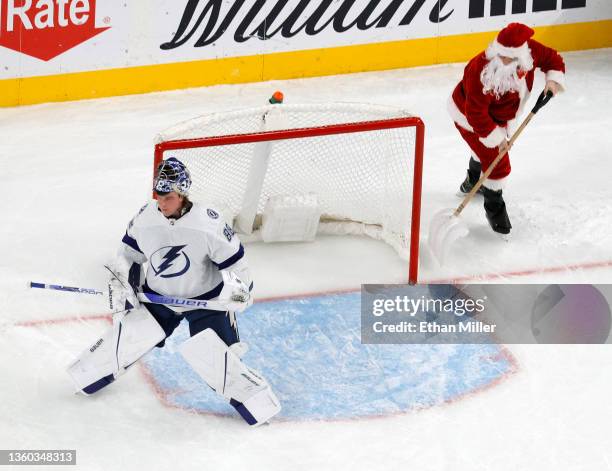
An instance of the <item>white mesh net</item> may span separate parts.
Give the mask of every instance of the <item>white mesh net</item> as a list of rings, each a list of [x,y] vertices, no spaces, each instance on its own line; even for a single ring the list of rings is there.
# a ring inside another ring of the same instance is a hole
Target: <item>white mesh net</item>
[[[415,143],[415,127],[396,128],[274,141],[270,144],[252,143],[190,148],[165,151],[162,158],[176,157],[189,168],[193,182],[189,197],[196,201],[202,201],[220,209],[228,221],[233,221],[244,209],[250,203],[260,216],[269,197],[280,195],[295,195],[316,194],[322,211],[320,232],[338,234],[360,234],[384,240],[395,248],[403,258],[409,257]],[[317,128],[323,126],[410,117],[408,113],[398,108],[365,104],[331,103],[307,105],[270,105],[258,108],[203,116],[175,126],[159,134],[157,143],[179,140],[257,133],[277,129]],[[253,171],[261,173],[261,190],[253,190]]]

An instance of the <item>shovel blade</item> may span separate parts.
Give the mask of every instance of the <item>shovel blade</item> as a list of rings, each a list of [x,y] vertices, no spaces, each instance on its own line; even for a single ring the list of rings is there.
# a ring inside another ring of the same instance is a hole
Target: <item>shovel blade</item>
[[[453,243],[458,239],[467,236],[469,232],[467,225],[457,216],[454,215],[454,209],[445,209],[436,213],[432,219],[429,229],[428,241],[428,245],[433,256],[441,267],[443,265]]]

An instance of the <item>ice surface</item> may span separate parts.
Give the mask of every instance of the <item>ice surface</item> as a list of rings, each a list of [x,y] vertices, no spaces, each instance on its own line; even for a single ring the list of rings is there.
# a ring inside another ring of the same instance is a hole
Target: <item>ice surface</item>
[[[282,89],[288,102],[368,101],[411,108],[427,125],[422,233],[425,237],[430,216],[442,207],[459,205],[455,192],[464,175],[469,153],[445,112],[446,98],[461,75],[461,64],[425,68],[201,89],[1,110],[0,171],[2,178],[2,245],[5,249],[0,262],[0,362],[3,380],[0,390],[0,443],[3,448],[77,448],[79,469],[389,469],[410,468],[422,470],[591,470],[612,469],[609,439],[612,351],[606,346],[510,346],[518,370],[495,386],[448,404],[372,420],[338,420],[282,421],[252,431],[235,417],[205,416],[161,403],[145,368],[139,366],[97,397],[72,396],[63,367],[108,325],[104,304],[92,297],[27,290],[28,279],[94,287],[105,286],[103,264],[112,256],[128,222],[149,195],[152,169],[152,140],[155,133],[175,123],[203,113],[261,105],[275,89]],[[612,281],[612,162],[609,157],[612,99],[612,49],[565,54],[568,63],[567,92],[553,100],[529,125],[512,152],[513,173],[505,198],[514,228],[510,242],[502,244],[487,227],[479,200],[462,213],[472,233],[458,242],[443,270],[424,253],[421,259],[421,281],[459,279],[463,281],[608,283]],[[400,282],[406,279],[407,267],[386,244],[357,237],[323,237],[312,244],[248,245],[247,250],[260,297],[280,297],[292,294],[357,288],[363,282]],[[540,75],[535,90],[544,84]]]

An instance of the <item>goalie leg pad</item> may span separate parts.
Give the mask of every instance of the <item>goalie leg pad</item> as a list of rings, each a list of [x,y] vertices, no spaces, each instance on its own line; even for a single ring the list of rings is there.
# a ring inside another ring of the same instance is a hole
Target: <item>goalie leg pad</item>
[[[225,312],[205,310],[194,310],[186,313],[185,316],[189,325],[190,336],[192,337],[208,328],[213,329],[225,344],[230,345],[237,343],[239,340],[236,317],[234,312]]]
[[[158,323],[146,309],[141,308],[130,312],[121,320],[118,326],[109,329],[88,348],[68,367],[67,371],[75,385],[77,390],[87,395],[92,394],[114,381],[118,375],[122,373],[167,336]]]
[[[249,425],[258,425],[267,421],[281,410],[280,403],[268,384],[260,374],[246,366],[240,359],[240,355],[244,350],[244,344],[238,343],[228,347],[212,329],[206,329],[182,344],[179,348],[180,353],[187,362],[202,378],[207,384],[219,394],[228,399]]]

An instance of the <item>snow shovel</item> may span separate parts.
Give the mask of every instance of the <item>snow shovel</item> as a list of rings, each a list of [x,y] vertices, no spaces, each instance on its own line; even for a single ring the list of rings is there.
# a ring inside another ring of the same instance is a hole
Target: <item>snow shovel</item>
[[[428,244],[433,255],[441,266],[442,266],[451,246],[457,239],[467,236],[469,232],[467,225],[459,218],[460,214],[478,191],[484,182],[489,176],[497,164],[512,147],[515,141],[534,116],[553,96],[553,92],[549,91],[546,93],[541,93],[534,107],[508,142],[508,148],[500,152],[496,158],[456,209],[449,208],[441,210],[434,215],[429,227]]]

